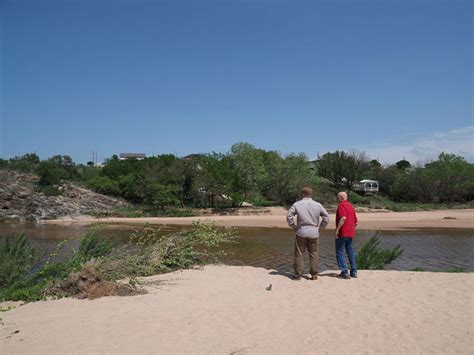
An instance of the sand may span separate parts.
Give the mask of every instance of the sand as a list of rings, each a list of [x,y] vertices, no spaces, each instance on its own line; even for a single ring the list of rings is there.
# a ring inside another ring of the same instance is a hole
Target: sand
[[[54,354],[77,353],[223,353],[229,354],[262,353],[326,353],[472,353],[474,346],[473,310],[474,273],[455,274],[441,273],[385,271],[361,271],[358,279],[342,280],[332,276],[333,272],[324,272],[317,281],[293,281],[283,274],[261,268],[226,266],[207,266],[202,270],[188,270],[147,278],[159,282],[148,294],[130,297],[109,297],[93,300],[62,299],[28,304],[0,314],[0,353],[37,353]],[[265,289],[271,284],[271,292]]]
[[[420,229],[424,228],[447,229],[457,228],[468,229],[474,229],[474,209],[452,209],[448,210],[425,211],[411,212],[372,212],[358,213],[359,221],[358,229],[375,230],[389,230]],[[164,218],[155,217],[151,218],[103,218],[83,217],[78,219],[68,218],[44,221],[41,223],[48,224],[75,225],[86,225],[94,223],[127,224],[147,223],[163,225],[163,224],[176,225],[187,225],[191,224],[193,220],[211,221],[215,222],[217,226],[232,227],[265,227],[288,228],[285,217],[287,212],[282,208],[272,208],[269,214],[257,215],[222,216],[216,215],[201,217],[186,217]],[[330,214],[331,221],[329,228],[334,230],[334,225],[335,215]]]

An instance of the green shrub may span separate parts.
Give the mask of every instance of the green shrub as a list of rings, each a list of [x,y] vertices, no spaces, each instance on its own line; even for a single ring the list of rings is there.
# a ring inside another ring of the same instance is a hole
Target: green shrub
[[[62,193],[57,186],[48,185],[50,186],[45,186],[40,189],[40,191],[44,193],[47,196],[57,196],[62,195]]]
[[[44,298],[44,290],[50,281],[58,279],[61,280],[67,277],[71,272],[80,270],[86,262],[103,257],[111,252],[113,248],[110,240],[102,238],[93,230],[81,238],[78,249],[74,251],[72,257],[62,263],[55,260],[58,253],[69,241],[64,241],[59,243],[53,252],[51,252],[46,261],[39,268],[40,259],[35,248],[31,246],[24,235],[8,237],[0,248],[0,301],[9,300],[37,301]]]
[[[38,166],[35,171],[39,175],[39,179],[38,184],[42,187],[56,185],[60,184],[62,180],[68,178],[68,172],[64,168],[57,165],[52,161],[42,161]]]
[[[364,205],[369,204],[370,199],[367,197],[362,196],[356,192],[352,191],[349,194],[349,199],[351,202],[352,203],[359,205]]]
[[[103,194],[115,196],[120,196],[120,189],[117,181],[105,176],[98,176],[87,182],[86,186],[97,192]]]
[[[5,169],[7,168],[9,164],[8,160],[5,160],[0,158],[0,169]]]
[[[397,257],[401,255],[403,251],[399,245],[391,249],[382,249],[379,247],[380,241],[377,233],[372,237],[361,247],[357,253],[357,265],[358,269],[362,270],[367,269],[378,270],[382,270],[386,264],[388,264],[395,260]]]
[[[113,250],[114,246],[110,239],[98,236],[97,231],[93,230],[88,232],[82,237],[78,250],[74,253],[73,263],[78,264],[82,264],[92,259],[97,259],[105,256],[109,254]]]
[[[30,272],[36,260],[36,249],[30,245],[24,234],[9,236],[0,244],[0,288],[3,288],[16,282],[20,282],[26,278]]]
[[[212,223],[193,222],[192,228],[170,233],[149,225],[146,225],[132,233],[129,238],[129,248],[103,262],[99,268],[99,272],[107,279],[118,279],[131,276],[148,276],[183,268],[188,268],[194,265],[217,261],[224,251],[218,249],[222,244],[232,242],[235,237],[234,231],[228,232],[219,231]]]

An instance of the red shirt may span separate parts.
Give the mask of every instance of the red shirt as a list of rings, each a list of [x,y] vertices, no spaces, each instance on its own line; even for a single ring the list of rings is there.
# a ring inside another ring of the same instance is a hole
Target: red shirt
[[[355,236],[355,228],[358,222],[356,214],[354,209],[352,205],[346,200],[339,203],[337,210],[336,217],[336,229],[339,222],[342,217],[347,217],[344,224],[339,231],[339,236],[342,237],[351,237],[351,238]]]

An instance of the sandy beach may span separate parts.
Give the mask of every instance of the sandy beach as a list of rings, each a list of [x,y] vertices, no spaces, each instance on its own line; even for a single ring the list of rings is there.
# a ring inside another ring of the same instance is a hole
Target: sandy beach
[[[442,229],[447,228],[451,228],[474,229],[474,209],[452,209],[446,210],[407,212],[370,212],[358,213],[359,221],[358,229],[375,230],[396,230],[430,228]],[[193,220],[212,221],[218,226],[229,227],[263,227],[288,228],[286,222],[286,210],[282,208],[271,208],[267,214],[255,215],[236,215],[224,216],[216,215],[201,217],[183,217],[163,218],[159,217],[143,218],[103,218],[83,217],[76,219],[68,218],[42,221],[41,223],[48,224],[75,225],[86,225],[95,223],[124,224],[139,224],[146,223],[162,225],[166,224],[173,225],[187,225],[191,224]],[[331,222],[328,228],[334,228],[335,215],[331,214]]]
[[[201,270],[189,270],[151,277],[146,280],[157,282],[156,287],[148,287],[149,294],[131,297],[107,297],[91,301],[68,299],[31,303],[1,314],[3,324],[0,328],[0,348],[2,354],[21,353],[45,353],[49,354],[86,353],[228,353],[234,354],[257,353],[423,353],[471,353],[474,347],[473,326],[474,313],[473,302],[474,273],[453,274],[443,273],[380,271],[361,271],[359,279],[343,280],[333,277],[333,272],[324,272],[317,281],[294,281],[275,271],[252,267],[208,266]],[[265,289],[271,284],[271,291]]]

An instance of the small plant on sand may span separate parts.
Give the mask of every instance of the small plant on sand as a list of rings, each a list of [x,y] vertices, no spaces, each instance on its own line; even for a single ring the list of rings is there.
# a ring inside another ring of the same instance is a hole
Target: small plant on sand
[[[400,245],[398,245],[391,249],[383,249],[379,247],[380,241],[379,236],[378,238],[378,231],[374,236],[369,239],[359,250],[357,254],[357,265],[358,269],[362,270],[367,269],[378,270],[382,270],[386,264],[389,264],[402,254],[403,250]]]

